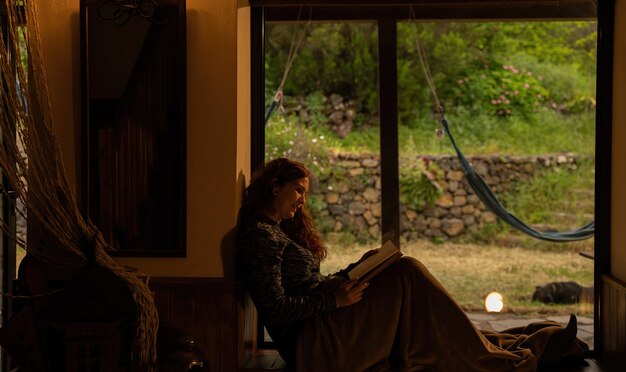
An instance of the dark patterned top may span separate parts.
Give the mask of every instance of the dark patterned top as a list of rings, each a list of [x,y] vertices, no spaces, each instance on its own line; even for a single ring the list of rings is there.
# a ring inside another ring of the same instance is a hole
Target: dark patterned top
[[[284,358],[289,362],[295,355],[295,350],[285,351],[286,347],[295,347],[295,339],[304,321],[320,317],[336,308],[335,298],[328,284],[333,277],[338,276],[345,277],[345,270],[329,276],[323,276],[320,272],[320,259],[309,250],[297,244],[284,234],[277,222],[265,216],[252,212],[242,211],[237,237],[237,270],[239,279],[243,280],[259,313],[266,324],[266,328]]]

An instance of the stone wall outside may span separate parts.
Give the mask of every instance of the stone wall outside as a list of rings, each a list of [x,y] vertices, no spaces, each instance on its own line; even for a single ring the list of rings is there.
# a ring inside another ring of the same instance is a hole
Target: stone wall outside
[[[325,231],[350,232],[361,238],[380,238],[381,228],[381,201],[380,156],[372,154],[338,154],[330,159],[333,169],[332,175],[320,177],[316,182],[313,192],[317,202],[313,208],[320,228]],[[433,204],[420,210],[401,204],[400,211],[401,237],[410,240],[425,238],[446,240],[471,232],[477,231],[486,225],[494,223],[497,217],[487,209],[465,180],[457,157],[450,155],[442,156],[424,156],[440,169],[437,182],[441,187],[441,194]],[[512,190],[517,182],[524,182],[546,170],[557,168],[563,168],[574,172],[580,156],[572,154],[554,154],[541,156],[468,156],[468,160],[497,196]]]

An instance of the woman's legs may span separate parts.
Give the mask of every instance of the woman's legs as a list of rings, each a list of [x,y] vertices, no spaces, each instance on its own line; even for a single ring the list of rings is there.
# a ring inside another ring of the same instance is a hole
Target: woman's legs
[[[401,322],[402,326],[399,333],[397,346],[394,350],[401,368],[409,369],[415,364],[420,362],[419,355],[424,352],[415,349],[415,338],[420,337],[428,341],[426,345],[416,344],[429,349],[437,357],[432,369],[444,371],[485,371],[536,370],[536,359],[528,349],[503,349],[489,342],[475,326],[447,291],[422,263],[412,258],[407,258],[400,261],[397,269],[402,275],[402,282],[405,289]]]
[[[537,363],[536,356],[541,355],[551,336],[564,328],[559,326],[547,327],[530,335],[503,334],[487,337],[477,329],[445,289],[419,261],[409,257],[403,257],[372,280],[365,293],[362,301],[352,306],[342,308],[317,320],[308,322],[300,335],[298,345],[298,371],[362,371],[368,369],[382,371],[392,367],[403,371],[429,370],[450,371],[535,371]]]

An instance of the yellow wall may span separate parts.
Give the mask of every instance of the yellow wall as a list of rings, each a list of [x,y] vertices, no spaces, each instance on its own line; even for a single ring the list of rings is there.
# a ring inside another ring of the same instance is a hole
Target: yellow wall
[[[138,268],[142,272],[155,276],[198,276],[213,277],[232,276],[232,231],[235,225],[245,173],[249,167],[249,70],[249,9],[241,7],[233,0],[187,0],[187,199],[187,258],[149,259],[123,258],[120,263]],[[38,1],[39,19],[53,112],[70,181],[75,186],[80,178],[76,156],[80,134],[80,71],[79,0],[56,0],[52,1]],[[239,67],[236,61],[244,61]]]
[[[40,1],[36,2],[39,13],[39,25],[51,103],[54,118],[58,133],[58,139],[69,180],[71,185],[75,185],[79,176],[75,170],[79,168],[78,160],[75,156],[80,135],[76,130],[75,123],[80,122],[80,58],[78,0],[56,0],[54,1]]]
[[[624,143],[626,136],[626,107],[624,103],[626,99],[626,53],[626,0],[617,0],[615,12],[615,33],[613,79],[613,113],[612,158],[612,190],[611,243],[611,274],[626,282],[626,231],[625,227],[626,219],[626,181],[626,147]]]

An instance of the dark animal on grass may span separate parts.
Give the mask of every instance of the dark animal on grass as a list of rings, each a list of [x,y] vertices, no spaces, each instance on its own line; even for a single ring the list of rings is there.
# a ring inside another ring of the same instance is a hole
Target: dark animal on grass
[[[539,301],[545,303],[571,304],[576,303],[593,303],[594,294],[592,286],[588,287],[584,287],[573,281],[566,282],[552,282],[541,286],[537,286],[532,298],[533,301]]]

